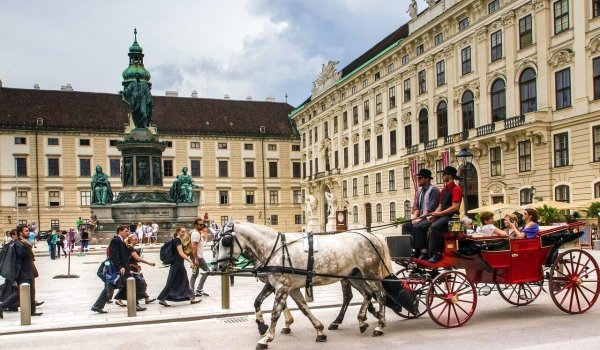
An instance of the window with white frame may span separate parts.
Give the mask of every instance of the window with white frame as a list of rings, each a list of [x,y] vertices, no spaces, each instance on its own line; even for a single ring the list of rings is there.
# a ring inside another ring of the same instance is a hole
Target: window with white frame
[[[395,86],[393,86],[389,88],[388,92],[388,96],[389,100],[388,109],[391,109],[396,107],[396,101],[395,90]]]
[[[558,34],[563,32],[569,29],[569,0],[558,0],[553,3],[554,15],[554,34]]]
[[[527,15],[519,20],[519,44],[521,49],[525,48],[532,45],[533,43],[532,20],[532,15]]]
[[[594,198],[600,198],[600,181],[595,183],[594,184]]]
[[[569,149],[568,136],[568,132],[563,132],[554,135],[553,140],[554,138],[554,157],[555,167],[560,167],[569,165]]]
[[[570,202],[570,191],[569,186],[565,185],[560,185],[555,187],[555,200],[561,202],[566,202],[566,203]]]
[[[279,199],[278,195],[279,191],[277,190],[269,190],[269,203],[272,204],[279,204]]]
[[[491,61],[493,62],[502,58],[502,32],[503,31],[499,30],[491,34],[490,40],[491,48]]]
[[[353,217],[353,221],[354,223],[358,223],[358,206],[353,206],[353,212],[352,210]]]
[[[222,191],[219,191],[219,204],[224,205],[230,204],[229,203],[229,195],[228,191],[224,190],[220,190]]]
[[[519,168],[519,172],[524,172],[531,171],[532,169],[531,140],[526,140],[518,142],[518,148]]]
[[[412,209],[411,202],[410,200],[405,200],[404,203],[404,218],[410,218],[411,216]]]
[[[381,179],[381,173],[376,173],[375,175],[376,182],[375,180],[376,187],[375,191],[376,193],[380,193],[382,192]]]
[[[383,221],[382,204],[378,203],[377,205],[376,203],[376,222],[381,222]]]
[[[348,185],[347,180],[343,180],[342,183],[342,198],[347,198],[348,196]]]
[[[520,206],[521,205],[526,205],[532,203],[533,197],[533,192],[531,188],[524,188],[519,191]]]
[[[396,218],[396,204],[395,202],[391,202],[389,205],[389,219],[390,221],[394,221]]]
[[[80,206],[88,206],[90,205],[91,197],[91,192],[89,191],[80,191]]]
[[[498,146],[497,147],[493,147],[489,149],[490,157],[490,175],[493,176],[497,176],[501,175],[501,148],[502,147]]]
[[[357,183],[357,178],[353,178],[352,181],[352,194],[353,196],[357,196],[358,195],[357,186],[358,188]]]
[[[370,190],[369,177],[370,176],[366,175],[363,178],[363,193],[364,195],[368,195],[370,194]]]
[[[253,190],[246,190],[245,193],[245,203],[248,204],[254,204],[255,202],[255,191]]]
[[[436,45],[436,46],[442,43],[443,41],[443,33],[439,33],[434,36],[434,45]]]
[[[53,206],[55,207],[60,206],[60,191],[56,190],[51,190],[49,191],[48,192],[48,200],[49,200],[48,204],[49,206]]]
[[[302,199],[301,190],[299,189],[294,189],[292,193],[293,201],[294,204],[302,204]]]

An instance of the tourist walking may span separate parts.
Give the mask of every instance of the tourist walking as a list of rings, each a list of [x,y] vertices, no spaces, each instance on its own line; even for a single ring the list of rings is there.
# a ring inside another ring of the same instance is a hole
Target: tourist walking
[[[173,262],[170,266],[169,272],[166,284],[158,297],[159,303],[163,306],[167,307],[172,305],[166,303],[167,300],[176,302],[190,300],[191,305],[201,302],[200,298],[196,299],[191,289],[184,264],[184,260],[193,265],[193,261],[184,253],[183,248],[182,240],[186,233],[186,229],[182,226],[178,226],[173,236],[172,249],[174,249],[173,253],[175,258]]]
[[[62,250],[62,254],[63,252],[64,257],[67,257],[66,251],[65,247],[67,239],[67,233],[64,229],[60,234],[58,238],[57,249],[57,258],[60,258]]]
[[[152,303],[157,298],[150,298],[147,292],[147,283],[142,273],[140,263],[143,263],[151,266],[155,266],[155,263],[144,260],[140,255],[136,247],[139,241],[137,235],[131,235],[125,239],[125,243],[129,252],[129,261],[132,277],[134,277],[136,286],[136,305],[138,300],[144,299],[146,304]],[[128,306],[121,301],[127,299],[126,287],[120,289],[115,297],[116,301],[115,303],[120,306]],[[147,309],[137,305],[137,311],[143,311]]]
[[[85,255],[88,251],[89,242],[90,238],[90,235],[86,228],[83,228],[81,231],[81,252]]]
[[[51,259],[52,260],[58,259],[56,257],[56,247],[58,240],[58,235],[56,231],[57,230],[52,230],[52,232],[48,241],[49,246],[48,247]]]
[[[159,226],[156,222],[157,221],[153,221],[152,226],[152,233],[151,242],[152,244],[156,244],[157,242]]]
[[[192,266],[192,275],[190,279],[190,288],[194,290],[196,280],[202,269],[203,272],[200,281],[194,292],[195,296],[210,296],[203,289],[204,284],[208,276],[206,272],[208,271],[208,266],[203,256],[204,241],[207,235],[206,229],[203,221],[200,217],[194,220],[194,228],[191,232],[191,236],[192,258],[194,262]]]

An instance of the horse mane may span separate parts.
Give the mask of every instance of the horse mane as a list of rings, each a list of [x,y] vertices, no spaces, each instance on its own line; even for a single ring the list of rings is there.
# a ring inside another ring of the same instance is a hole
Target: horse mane
[[[275,234],[276,234],[279,232],[270,227],[259,224],[248,222],[246,221],[236,220],[235,219],[234,224],[240,224],[249,226],[258,231],[269,231]]]

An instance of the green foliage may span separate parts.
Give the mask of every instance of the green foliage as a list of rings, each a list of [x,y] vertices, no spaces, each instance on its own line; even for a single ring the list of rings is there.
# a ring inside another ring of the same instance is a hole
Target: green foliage
[[[560,221],[561,217],[560,212],[557,208],[544,205],[544,206],[536,208],[540,218],[539,221],[544,224],[548,225],[554,222]]]
[[[478,212],[472,219],[473,221],[473,225],[478,227],[482,225],[480,215]]]
[[[595,218],[600,220],[600,202],[593,202],[588,208],[583,211],[586,213],[587,218]]]

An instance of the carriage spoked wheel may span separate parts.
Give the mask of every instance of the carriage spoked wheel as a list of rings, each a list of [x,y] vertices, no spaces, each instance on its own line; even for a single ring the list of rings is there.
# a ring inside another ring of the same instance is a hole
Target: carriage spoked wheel
[[[549,289],[551,297],[558,308],[567,313],[574,314],[583,313],[593,306],[597,300],[600,290],[600,273],[598,265],[594,258],[587,252],[577,249],[573,249],[564,252],[558,255],[550,270],[549,277]]]
[[[513,284],[496,284],[496,287],[501,297],[509,303],[513,305],[520,306],[528,305],[536,299],[541,294],[543,281],[531,283]]]
[[[419,318],[427,312],[427,306],[425,297],[425,293],[427,290],[429,282],[425,279],[410,277],[410,269],[404,268],[396,272],[396,276],[401,280],[407,281],[408,287],[417,295],[415,295],[418,300],[418,314],[414,315],[403,308],[399,311],[394,310],[394,312],[402,318],[411,319]]]
[[[432,320],[440,326],[448,328],[458,327],[464,324],[473,316],[477,302],[477,293],[475,285],[470,281],[464,273],[455,271],[449,271],[441,274],[432,281],[427,292],[426,303],[427,301],[427,310]]]

